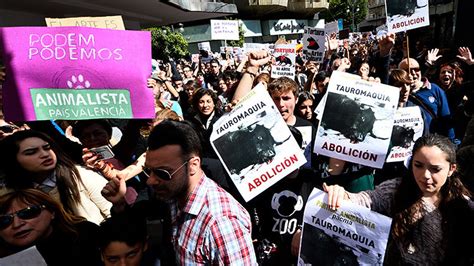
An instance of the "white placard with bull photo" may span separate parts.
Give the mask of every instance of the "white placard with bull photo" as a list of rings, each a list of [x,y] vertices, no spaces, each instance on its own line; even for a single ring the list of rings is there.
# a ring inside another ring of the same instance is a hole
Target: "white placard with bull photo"
[[[385,4],[387,17],[387,23],[388,31],[394,33],[406,31],[430,25],[429,20],[429,9],[428,0],[385,0]]]
[[[327,206],[328,198],[327,193],[315,188],[314,188],[307,201],[304,214],[301,240],[300,243],[300,252],[298,258],[298,265],[382,265],[388,241],[392,219],[379,213],[374,212],[367,208],[345,200],[338,209],[334,211]]]
[[[294,79],[295,75],[295,71],[296,49],[296,45],[292,44],[279,44],[274,47],[273,54],[275,58],[271,71],[271,78],[287,77],[293,79]]]
[[[325,30],[323,29],[309,27],[305,27],[304,34],[302,38],[303,46],[303,59],[308,60],[314,61],[318,63],[322,63],[324,59],[325,45]]]
[[[274,103],[263,85],[259,84],[237,104],[231,112],[221,117],[214,125],[210,141],[220,160],[242,196],[247,202],[304,164],[306,160],[302,150],[297,143]]]
[[[409,158],[412,154],[412,150],[414,143],[417,139],[423,135],[424,124],[421,112],[419,106],[411,106],[413,107],[398,108],[395,116],[394,125],[391,138],[391,144],[392,146],[387,157],[386,162],[393,162],[404,161]]]
[[[363,80],[359,76],[338,71],[334,71],[331,77],[327,92],[327,98],[319,125],[314,148],[315,153],[338,159],[376,168],[382,168],[387,154],[394,121],[394,117],[399,96],[399,88]]]

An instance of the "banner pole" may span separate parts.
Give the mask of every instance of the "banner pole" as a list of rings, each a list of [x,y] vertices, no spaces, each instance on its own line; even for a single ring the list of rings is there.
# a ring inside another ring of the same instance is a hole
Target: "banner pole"
[[[410,51],[409,44],[409,37],[408,32],[405,32],[406,40],[407,57],[408,71],[409,75],[411,73],[411,69],[409,61],[410,55],[409,49]]]

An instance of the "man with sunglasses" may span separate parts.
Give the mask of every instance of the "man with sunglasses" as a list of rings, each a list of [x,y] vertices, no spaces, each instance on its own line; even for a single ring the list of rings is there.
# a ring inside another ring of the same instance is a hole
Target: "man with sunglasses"
[[[207,177],[201,167],[201,147],[199,139],[196,133],[189,124],[183,122],[165,121],[153,128],[148,140],[148,148],[144,169],[150,176],[147,182],[154,192],[157,199],[167,203],[170,210],[171,232],[171,240],[176,256],[176,262],[180,265],[204,264],[209,265],[256,265],[256,259],[251,237],[251,223],[249,214],[232,196]],[[114,211],[120,211],[128,208],[123,197],[126,189],[123,180],[113,179],[104,188],[102,192],[105,197],[114,204]],[[158,204],[148,204],[147,216],[158,211]],[[131,208],[141,209],[137,205]]]
[[[455,139],[455,134],[451,118],[451,114],[445,92],[437,85],[428,81],[428,79],[422,76],[419,63],[414,58],[404,58],[399,64],[399,68],[408,72],[412,80],[410,99],[411,101],[420,107],[424,114],[425,120],[431,133],[437,133],[446,136],[455,144],[460,144],[459,140]]]

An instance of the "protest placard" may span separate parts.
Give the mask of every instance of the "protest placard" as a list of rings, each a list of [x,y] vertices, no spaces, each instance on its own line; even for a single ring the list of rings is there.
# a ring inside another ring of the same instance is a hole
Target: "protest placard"
[[[271,69],[271,78],[287,77],[293,79],[294,79],[295,73],[296,48],[296,45],[292,44],[276,44],[274,50],[273,54],[275,58],[274,63]]]
[[[211,52],[211,49],[210,42],[201,42],[199,43],[198,44],[198,50],[206,51]]]
[[[216,40],[239,40],[239,22],[236,20],[211,20],[211,39]]]
[[[298,265],[382,265],[384,260],[392,219],[379,213],[374,212],[367,208],[345,200],[337,210],[331,210],[327,204],[328,200],[328,194],[316,188],[314,188],[307,201],[304,213],[302,233],[300,244],[300,251],[298,259]]]
[[[429,9],[428,0],[385,0],[386,14],[388,31],[394,33],[400,32],[422,27],[429,25]]]
[[[314,61],[318,63],[322,63],[324,59],[325,45],[325,30],[323,29],[313,28],[309,27],[305,27],[304,34],[302,38],[303,46],[303,58],[308,61]]]
[[[295,127],[301,132],[303,140],[301,148],[304,150],[310,144],[312,137],[313,132],[312,128],[314,128],[311,126],[298,126],[300,127]]]
[[[11,255],[0,258],[0,266],[22,266],[26,265],[31,266],[46,266],[47,264],[37,249],[35,245],[31,247],[26,249],[18,252]]]
[[[82,17],[60,18],[45,18],[46,23],[48,27],[56,27],[73,26],[77,26],[99,28],[121,30],[126,30],[121,16],[104,16],[102,17]]]
[[[1,49],[8,74],[3,86],[4,114],[8,121],[26,121],[55,119],[70,120],[109,118],[154,118],[154,103],[152,91],[146,87],[146,80],[151,74],[150,64],[151,60],[150,31],[121,31],[83,27],[9,27],[0,29]]]
[[[334,33],[338,34],[339,32],[338,21],[334,21],[332,22],[326,23],[325,26],[324,31],[325,29],[325,34],[328,36]]]
[[[213,147],[232,180],[244,199],[248,201],[253,198],[302,165],[306,162],[302,149],[300,148],[263,85],[259,84],[235,106],[231,112],[221,117],[214,125],[210,140]]]
[[[392,132],[391,141],[391,148],[389,152],[387,157],[386,162],[391,162],[404,161],[409,158],[412,154],[412,149],[415,141],[423,135],[424,124],[420,109],[418,106],[411,106],[413,107],[398,108],[395,114],[394,127]]]
[[[314,152],[322,155],[377,168],[382,168],[388,148],[394,121],[394,117],[399,96],[399,88],[363,80],[359,76],[338,71],[333,71],[328,88],[326,101],[319,125],[314,148]]]

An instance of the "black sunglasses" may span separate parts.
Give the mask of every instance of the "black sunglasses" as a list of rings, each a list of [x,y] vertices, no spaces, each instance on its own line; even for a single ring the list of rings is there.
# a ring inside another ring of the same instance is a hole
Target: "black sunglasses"
[[[156,175],[159,178],[166,181],[170,181],[173,175],[176,173],[189,162],[192,158],[191,158],[187,160],[180,166],[174,171],[171,173],[169,173],[169,171],[163,169],[157,168],[150,168],[143,166],[143,171],[147,177],[150,177],[152,173]]]
[[[16,216],[21,219],[26,220],[32,219],[37,217],[41,214],[42,210],[46,208],[46,206],[44,205],[33,205],[13,213],[5,215],[0,216],[0,230],[2,230],[6,228],[12,224],[13,222],[14,216]]]

